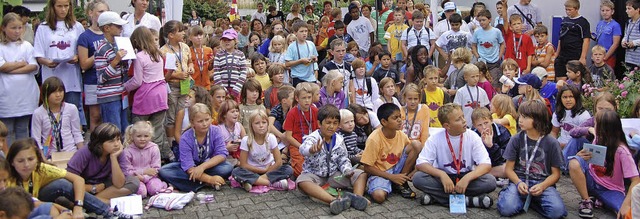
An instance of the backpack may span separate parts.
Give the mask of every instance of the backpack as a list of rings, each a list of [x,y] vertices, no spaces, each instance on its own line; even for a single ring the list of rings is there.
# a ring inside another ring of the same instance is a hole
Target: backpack
[[[407,39],[408,42],[409,33],[411,29],[412,30],[414,27],[412,26],[408,26],[410,27],[406,29]],[[430,42],[430,32],[429,28],[423,27],[427,30],[427,34],[429,35],[427,35]],[[422,39],[418,39],[418,38],[417,34],[416,37],[418,42]]]

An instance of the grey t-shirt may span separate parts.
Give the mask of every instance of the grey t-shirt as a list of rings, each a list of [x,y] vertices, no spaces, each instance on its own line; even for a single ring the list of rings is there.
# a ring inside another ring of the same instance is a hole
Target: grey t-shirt
[[[563,158],[558,141],[548,134],[541,141],[530,168],[530,175],[529,179],[543,181],[551,174],[551,167],[560,167],[563,163]],[[536,141],[527,137],[528,148],[525,150],[525,145],[524,141],[525,131],[521,131],[512,137],[507,145],[503,155],[504,158],[509,161],[516,161],[515,163],[514,170],[520,179],[525,179],[525,151],[529,154],[529,158],[531,158],[531,153],[536,145]]]

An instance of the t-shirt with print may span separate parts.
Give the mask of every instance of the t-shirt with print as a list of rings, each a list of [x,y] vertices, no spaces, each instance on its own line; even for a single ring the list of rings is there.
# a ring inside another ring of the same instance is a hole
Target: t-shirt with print
[[[332,60],[332,61],[327,62],[324,66],[321,72],[319,72],[318,79],[322,81],[325,74],[326,75],[331,70],[337,70],[342,74],[344,78],[343,85],[343,91],[348,91],[349,89],[350,78],[352,77],[352,73],[353,71],[352,66],[348,63],[344,61],[340,64],[339,64]]]
[[[583,40],[591,38],[590,25],[587,19],[581,16],[574,18],[564,17],[561,24],[560,33],[560,44],[559,46],[561,49],[559,57],[564,57],[568,60],[579,59],[582,51]]]
[[[518,64],[521,70],[526,70],[528,63],[526,58],[535,54],[535,48],[532,41],[531,37],[525,34],[515,34],[509,28],[503,35],[505,42],[505,51],[504,58],[507,59],[511,58],[515,60]]]
[[[445,32],[437,39],[436,44],[437,46],[442,48],[445,52],[449,52],[454,50],[458,48],[470,48],[471,46],[472,35],[468,32],[464,31],[460,31],[456,32],[451,30]]]
[[[408,135],[410,140],[419,140],[423,145],[429,136],[429,128],[430,117],[429,110],[427,106],[423,104],[418,104],[417,114],[416,111],[408,111],[407,107],[401,107],[401,117],[403,121],[403,132]]]
[[[516,134],[517,132],[517,127],[516,121],[512,115],[508,114],[506,114],[501,118],[495,113],[493,113],[492,116],[493,119],[501,119],[505,118],[509,121],[509,125],[505,126],[509,132],[512,136]]]
[[[443,131],[439,132],[430,137],[426,142],[416,161],[416,165],[427,163],[438,169],[442,170],[448,174],[457,174],[457,172],[451,150],[452,148],[455,155],[456,159],[462,159],[460,173],[466,173],[474,170],[477,165],[484,164],[491,165],[491,160],[487,151],[484,147],[482,140],[477,134],[469,129],[466,129],[465,132],[458,136],[448,136],[451,143],[451,148],[449,148],[447,139],[448,131]],[[460,154],[460,148],[462,145],[462,151]]]
[[[17,182],[15,178],[10,178],[6,183],[7,188],[13,187],[20,186],[26,191],[30,193],[34,197],[38,197],[40,189],[55,180],[63,178],[66,176],[67,172],[66,170],[45,163],[41,163],[39,171],[35,170],[31,173],[31,177],[30,179],[32,183],[32,188],[29,187],[29,179],[27,179],[22,182]]]
[[[605,63],[604,65],[599,67],[594,64],[593,64],[588,67],[592,76],[593,85],[597,88],[599,88],[604,87],[607,80],[614,81],[616,78],[613,68],[606,64]]]
[[[274,157],[271,151],[279,146],[276,137],[272,134],[267,134],[265,142],[261,145],[255,142],[255,138],[249,150],[248,141],[248,136],[245,136],[242,140],[240,146],[240,150],[244,151],[248,151],[247,163],[254,167],[261,168],[265,168],[274,163]]]
[[[602,20],[599,21],[596,27],[595,37],[597,44],[603,46],[606,50],[607,51],[609,50],[613,43],[613,37],[616,36],[621,36],[622,32],[620,24],[616,21],[612,19],[609,22]]]
[[[406,24],[402,23],[401,25],[397,25],[394,23],[389,26],[383,38],[388,40],[388,44],[392,59],[397,60],[401,60],[402,58],[402,46],[401,38],[404,32],[409,28]]]
[[[504,39],[501,31],[496,28],[490,27],[489,31],[482,28],[476,29],[471,39],[471,44],[477,44],[477,48],[479,56],[487,63],[497,63],[501,57],[500,56],[500,44],[504,43]]]
[[[625,193],[625,188],[624,179],[635,177],[639,175],[637,168],[624,168],[627,167],[634,167],[637,165],[634,161],[633,156],[629,150],[625,145],[619,145],[616,150],[613,167],[612,176],[605,176],[606,169],[605,167],[592,164],[589,164],[589,172],[592,177],[596,183],[610,190],[617,191]]]
[[[430,51],[431,45],[430,40],[435,40],[437,39],[433,30],[424,27],[419,30],[412,26],[408,30],[404,30],[402,33],[401,40],[407,42],[407,50],[409,50],[414,47],[418,45],[422,45],[426,47],[428,51],[429,49]]]
[[[542,18],[541,16],[542,14],[539,8],[532,4],[522,5],[524,4],[517,4],[511,5],[507,10],[508,17],[509,17],[514,14],[516,14],[521,15],[522,19],[522,27],[523,31],[533,30],[534,26],[533,26],[528,22],[524,16],[528,17],[533,23],[533,25],[535,25],[542,22]],[[521,14],[515,7],[517,6],[519,10],[523,12]]]
[[[474,109],[480,107],[485,107],[490,104],[486,92],[482,89],[476,86],[471,86],[465,85],[457,90],[457,92],[453,102],[458,104],[462,106],[462,110],[466,120],[468,127],[472,127],[472,122],[471,115]]]
[[[358,46],[360,50],[368,51],[371,45],[371,39],[370,34],[374,32],[374,28],[373,28],[369,19],[361,15],[357,20],[353,20],[347,25],[346,32],[354,39]]]
[[[425,106],[426,105],[427,106],[431,121],[430,124],[429,122],[430,127],[438,127],[438,128],[442,127],[442,126],[437,116],[438,112],[438,110],[443,104],[444,106],[444,92],[441,88],[437,88],[435,91],[429,91],[425,88],[424,90],[426,98]]]
[[[392,78],[396,84],[400,83],[400,81],[399,74],[397,73],[395,68],[384,69],[381,67],[377,69],[376,69],[373,74],[372,76],[379,84],[381,80],[386,77]]]
[[[560,127],[561,129],[560,135],[558,138],[558,142],[561,144],[567,144],[571,138],[569,132],[575,127],[577,127],[591,117],[590,113],[588,111],[584,110],[579,114],[574,117],[573,118],[571,110],[565,110],[565,114],[564,118],[559,119],[554,111],[552,118],[552,125],[555,127]]]
[[[285,61],[294,61],[299,60],[305,58],[309,58],[313,56],[318,57],[318,54],[314,44],[310,41],[306,41],[302,44],[296,41],[288,46],[285,56]],[[301,80],[309,82],[313,82],[317,80],[313,72],[318,69],[317,63],[313,62],[307,64],[299,64],[291,67],[291,78],[297,78]]]
[[[560,168],[563,163],[563,156],[558,143],[552,136],[546,134],[540,141],[539,148],[533,156],[534,157],[530,167],[530,179],[534,180],[543,181],[552,173],[551,170],[552,167]],[[527,137],[527,148],[525,148],[525,131],[522,131],[513,136],[507,145],[503,155],[504,158],[509,161],[515,161],[514,171],[520,179],[525,179],[526,153],[528,153],[531,159],[532,153],[535,147],[537,140],[531,139]]]
[[[302,143],[303,137],[311,133],[315,130],[319,128],[318,122],[317,120],[318,108],[312,105],[308,111],[302,112],[299,106],[292,107],[287,114],[283,127],[284,131],[291,131],[293,138]],[[310,123],[311,127],[308,127]]]
[[[360,161],[364,164],[378,168],[379,170],[386,171],[390,169],[398,163],[402,155],[404,149],[410,142],[409,137],[400,130],[396,131],[395,137],[391,139],[386,138],[382,132],[381,127],[372,132],[366,142],[366,147],[365,147]]]
[[[278,21],[285,22],[285,16],[283,12],[281,11],[277,11],[276,15],[273,15],[269,12],[266,16],[266,23],[267,25],[271,25],[274,21]]]

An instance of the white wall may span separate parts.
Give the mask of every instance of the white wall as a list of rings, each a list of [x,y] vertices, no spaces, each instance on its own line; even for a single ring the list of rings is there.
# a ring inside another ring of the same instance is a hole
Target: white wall
[[[128,0],[106,0],[109,6],[111,11],[117,12],[119,14],[123,11],[129,12],[129,13],[133,12],[133,7],[130,6],[130,1]]]

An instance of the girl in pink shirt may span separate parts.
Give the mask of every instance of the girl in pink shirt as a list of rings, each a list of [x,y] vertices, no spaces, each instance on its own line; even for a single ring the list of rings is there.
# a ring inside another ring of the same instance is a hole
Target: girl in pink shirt
[[[126,147],[123,154],[125,158],[122,164],[122,167],[126,176],[136,176],[141,182],[137,192],[137,194],[145,198],[147,195],[152,196],[167,188],[167,184],[159,179],[158,172],[161,166],[160,149],[159,151],[158,145],[150,141],[153,134],[152,124],[148,121],[139,121],[134,124],[126,128],[125,135],[125,143]]]

